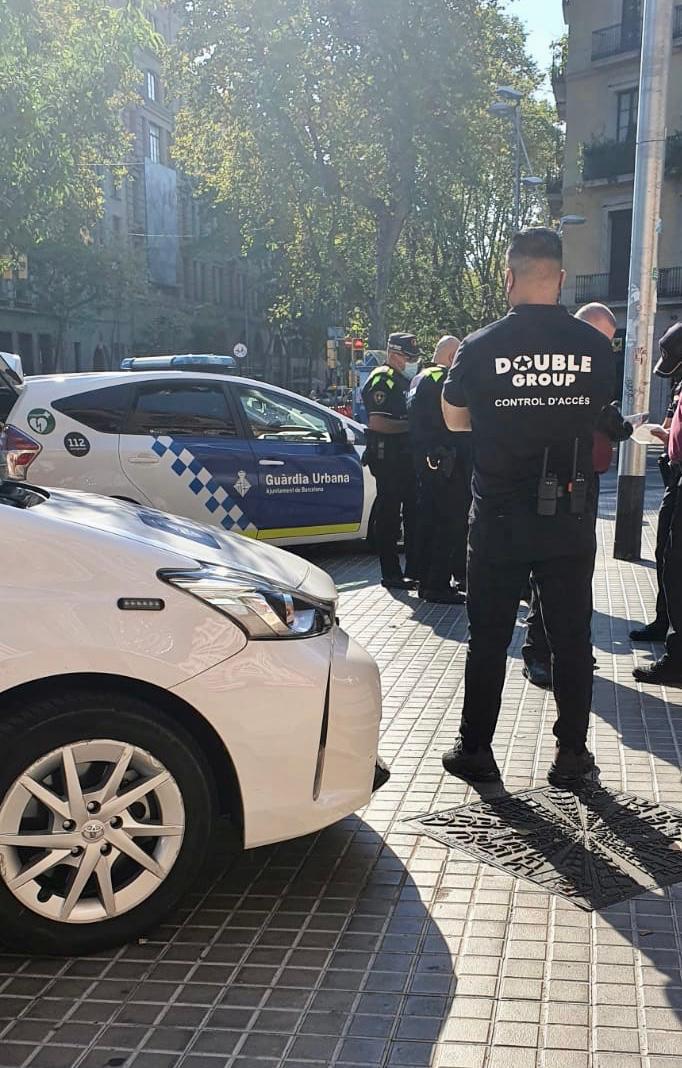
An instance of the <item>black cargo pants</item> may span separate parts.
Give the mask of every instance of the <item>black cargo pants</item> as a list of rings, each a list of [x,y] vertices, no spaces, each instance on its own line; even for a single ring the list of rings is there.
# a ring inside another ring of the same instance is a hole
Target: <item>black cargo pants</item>
[[[676,475],[666,494],[672,496],[672,504],[667,541],[664,549],[662,569],[662,587],[666,602],[669,630],[666,642],[667,653],[677,666],[682,667],[682,469],[676,464]]]
[[[408,577],[416,579],[420,576],[416,543],[416,480],[413,461],[407,436],[383,437],[383,458],[372,458],[371,469],[376,481],[376,548],[379,556],[382,578],[391,579],[401,575],[402,571],[398,549],[402,521],[406,560],[405,573]]]
[[[532,572],[539,597],[540,611],[552,652],[553,687],[558,711],[554,734],[563,746],[580,751],[585,744],[590,713],[593,681],[591,630],[594,550],[545,560],[507,561],[492,558],[486,552],[470,544],[467,577],[467,604],[470,626],[470,635],[465,677],[465,696],[460,730],[467,749],[491,744],[497,723],[505,677],[507,652],[514,630],[521,593]]]
[[[677,482],[672,473],[664,493],[658,515],[656,545],[656,554],[655,552],[658,586],[658,592],[656,606],[655,624],[663,630],[667,629],[669,625],[669,617],[664,589],[663,570],[673,518],[675,512],[677,499],[680,493]]]
[[[423,589],[441,592],[449,588],[451,577],[464,579],[466,568],[466,552],[468,529],[468,515],[471,502],[470,477],[464,465],[456,459],[452,471],[447,476],[442,469],[432,470],[425,459],[418,459],[419,469],[417,484],[417,549],[419,560],[419,579]]]
[[[526,665],[539,664],[551,671],[551,650],[544,624],[537,587],[532,575],[530,581],[531,598],[525,622],[527,628],[525,641],[522,650],[522,656]],[[599,475],[595,479],[596,496],[594,522],[598,519]],[[659,591],[659,599],[663,600],[664,612],[665,610],[665,599],[663,594]],[[657,548],[657,562],[658,560],[658,546]]]

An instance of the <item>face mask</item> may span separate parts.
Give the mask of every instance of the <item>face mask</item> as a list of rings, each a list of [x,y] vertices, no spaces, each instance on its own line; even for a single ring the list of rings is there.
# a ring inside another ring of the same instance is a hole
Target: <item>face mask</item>
[[[418,371],[418,362],[412,363],[407,363],[402,373],[407,379],[411,381],[417,375]]]

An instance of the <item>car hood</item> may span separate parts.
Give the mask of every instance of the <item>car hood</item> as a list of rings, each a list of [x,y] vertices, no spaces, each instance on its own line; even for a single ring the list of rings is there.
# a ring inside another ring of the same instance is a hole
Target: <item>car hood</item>
[[[201,562],[234,567],[320,599],[331,600],[337,595],[333,580],[322,570],[288,551],[187,519],[107,497],[74,491],[64,492],[49,489],[46,500],[39,506],[41,516],[125,538]]]

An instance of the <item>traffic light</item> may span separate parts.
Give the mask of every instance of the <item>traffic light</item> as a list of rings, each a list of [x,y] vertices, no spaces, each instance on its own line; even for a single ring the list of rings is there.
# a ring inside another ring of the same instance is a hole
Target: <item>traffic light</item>
[[[353,353],[353,357],[355,361],[364,361],[365,343],[361,338],[355,338],[352,343]]]
[[[337,365],[337,346],[335,341],[331,340],[327,342],[327,367],[330,369],[336,369]]]

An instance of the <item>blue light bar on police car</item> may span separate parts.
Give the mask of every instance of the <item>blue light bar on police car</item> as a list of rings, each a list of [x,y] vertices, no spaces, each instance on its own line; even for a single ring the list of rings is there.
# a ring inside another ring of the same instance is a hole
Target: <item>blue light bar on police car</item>
[[[217,373],[225,373],[233,369],[238,365],[234,357],[228,355],[206,354],[184,354],[180,355],[133,357],[124,358],[121,362],[121,370],[138,371],[199,371]]]

